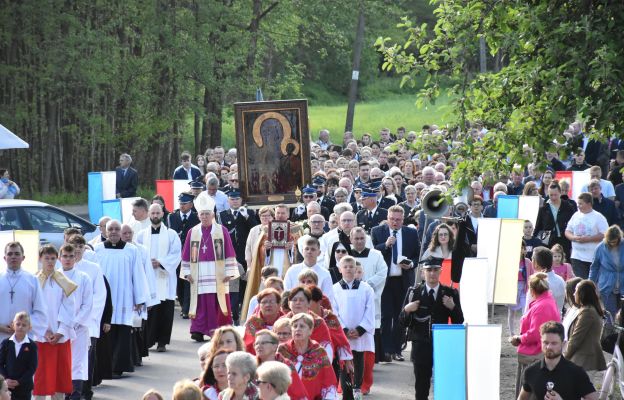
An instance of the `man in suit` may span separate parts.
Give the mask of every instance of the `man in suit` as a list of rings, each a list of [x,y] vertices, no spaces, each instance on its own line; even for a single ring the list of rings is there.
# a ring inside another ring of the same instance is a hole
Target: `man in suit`
[[[433,361],[433,349],[431,328],[432,324],[447,324],[450,317],[452,324],[461,324],[464,320],[463,313],[461,309],[459,295],[457,290],[439,283],[442,259],[428,259],[422,267],[425,277],[425,281],[410,288],[402,308],[405,312],[405,319],[403,323],[409,327],[407,339],[412,341],[411,360],[413,364],[415,379],[415,400],[425,400],[429,398]]]
[[[382,221],[386,220],[388,213],[386,209],[378,207],[377,200],[377,190],[365,186],[362,190],[362,203],[363,209],[357,212],[357,225],[363,228],[369,235],[373,227],[378,226]]]
[[[325,208],[328,212],[327,215],[323,214],[324,218],[327,220],[336,203],[327,193],[326,183],[326,179],[322,176],[318,176],[314,178],[312,183],[317,192],[317,199],[316,201],[320,204],[321,208]]]
[[[193,208],[193,201],[195,196],[190,193],[182,193],[178,196],[179,208],[168,215],[167,222],[168,227],[178,233],[181,243],[184,244],[189,230],[200,222],[197,213]],[[180,266],[178,266],[176,272],[178,277],[177,284],[177,297],[182,309],[181,314],[182,318],[188,319],[188,313],[190,305],[190,285],[188,281],[180,278]]]
[[[136,170],[130,166],[132,162],[132,158],[129,154],[125,153],[120,156],[119,163],[119,167],[116,168],[116,197],[119,198],[136,197],[136,193],[138,186],[138,174]]]
[[[404,360],[401,354],[400,333],[398,320],[407,289],[415,283],[415,274],[414,269],[419,260],[420,242],[416,229],[403,226],[404,211],[401,206],[396,205],[389,208],[387,217],[388,223],[384,225],[374,227],[371,232],[371,236],[374,247],[381,252],[388,267],[388,274],[381,300],[381,326],[383,347],[386,354],[385,361],[389,362],[391,358],[398,361]]]
[[[181,165],[176,168],[173,174],[173,179],[186,180],[194,180],[202,175],[201,171],[199,168],[192,164],[192,159],[191,154],[187,152],[183,152],[180,157],[181,161]]]
[[[241,192],[234,189],[227,193],[230,209],[221,211],[220,216],[221,224],[228,229],[236,255],[237,262],[242,267],[245,272],[247,271],[247,264],[245,258],[245,250],[247,239],[252,228],[260,223],[254,211],[242,206]],[[239,297],[239,293],[245,293],[246,287],[246,280],[240,279],[238,292],[230,291],[230,297],[232,306],[233,320],[238,322],[239,318],[239,306],[243,299]]]

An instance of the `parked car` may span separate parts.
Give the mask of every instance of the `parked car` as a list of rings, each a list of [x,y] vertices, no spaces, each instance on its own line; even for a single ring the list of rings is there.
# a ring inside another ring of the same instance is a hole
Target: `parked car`
[[[0,201],[0,230],[4,231],[9,230],[38,230],[40,234],[40,245],[52,244],[58,248],[63,244],[63,233],[66,228],[71,227],[76,227],[81,230],[87,241],[100,234],[99,227],[85,219],[66,211],[51,205],[41,202],[28,200],[6,199]]]

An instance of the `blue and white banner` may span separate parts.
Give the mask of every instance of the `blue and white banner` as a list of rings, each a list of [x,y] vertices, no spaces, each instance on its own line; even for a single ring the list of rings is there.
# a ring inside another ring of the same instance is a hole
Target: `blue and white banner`
[[[91,222],[97,224],[100,218],[105,215],[103,212],[103,201],[108,200],[114,200],[116,197],[116,171],[105,171],[103,172],[89,172],[88,177],[88,203],[89,215]]]

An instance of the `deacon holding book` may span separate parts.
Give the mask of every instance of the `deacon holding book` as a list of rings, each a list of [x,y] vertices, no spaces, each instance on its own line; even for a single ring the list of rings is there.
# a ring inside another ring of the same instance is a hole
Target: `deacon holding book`
[[[204,341],[204,335],[212,335],[215,329],[224,325],[232,324],[232,317],[229,293],[229,281],[239,276],[236,256],[228,230],[224,227],[214,222],[214,212],[215,202],[206,192],[202,192],[193,202],[199,216],[200,224],[193,227],[187,235],[182,254],[181,276],[190,282],[191,290],[189,316],[192,320],[190,330],[192,339],[199,342]]]

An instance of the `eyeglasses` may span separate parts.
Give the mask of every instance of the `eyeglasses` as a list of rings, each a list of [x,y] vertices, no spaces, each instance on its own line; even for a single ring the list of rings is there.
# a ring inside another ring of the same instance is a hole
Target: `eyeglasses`
[[[256,381],[257,385],[264,384],[268,384],[272,386],[273,387],[275,386],[271,383],[267,381],[258,380]]]
[[[303,195],[303,198],[307,198],[305,199],[310,198],[314,198],[314,195]]]
[[[347,250],[345,249],[336,249],[335,252],[338,253],[346,254],[347,252]]]

